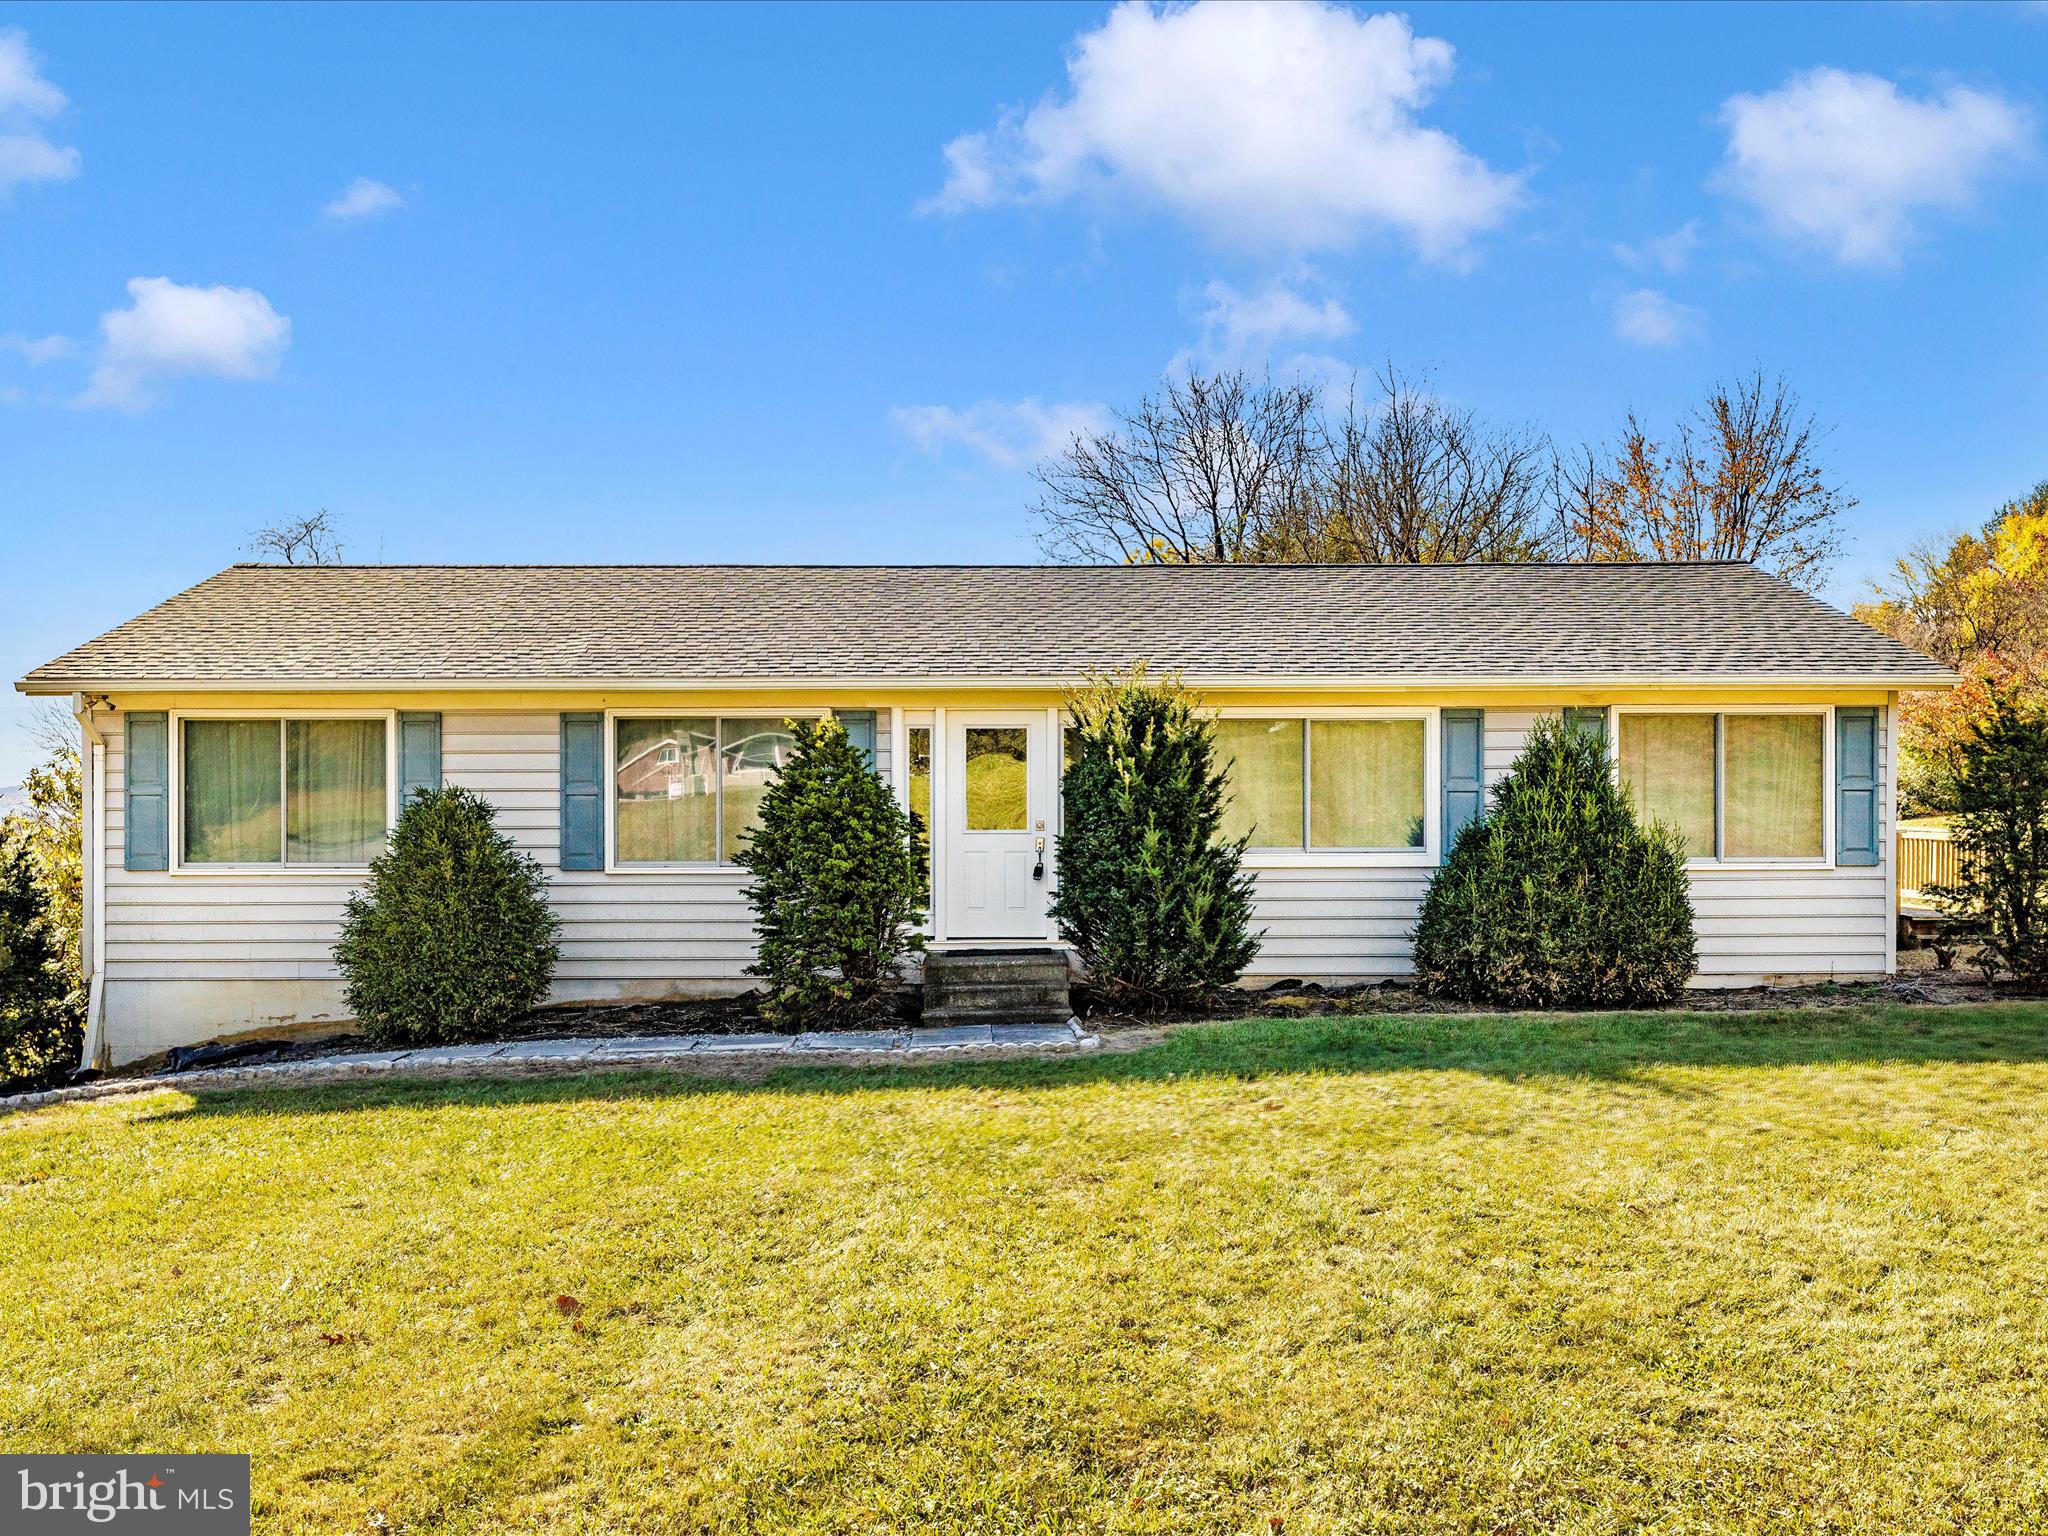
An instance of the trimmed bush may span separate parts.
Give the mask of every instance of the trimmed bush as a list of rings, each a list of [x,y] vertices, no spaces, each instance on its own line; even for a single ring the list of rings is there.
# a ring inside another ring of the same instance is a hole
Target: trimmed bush
[[[1259,950],[1259,938],[1250,931],[1253,878],[1241,869],[1244,842],[1227,840],[1221,830],[1228,770],[1215,759],[1213,728],[1195,696],[1174,679],[1153,683],[1140,665],[1125,674],[1094,679],[1069,697],[1071,757],[1063,775],[1063,829],[1057,841],[1059,884],[1050,909],[1063,938],[1073,946],[1087,969],[1090,985],[1109,1007],[1124,1011],[1190,1008],[1240,976]]]
[[[418,791],[404,807],[386,850],[371,862],[367,883],[349,901],[335,959],[345,979],[347,999],[367,1037],[383,1044],[447,1043],[484,1037],[544,1000],[557,963],[560,922],[547,903],[545,873],[496,828],[494,806],[472,791],[452,787]]]
[[[14,823],[0,823],[0,1092],[23,1092],[59,1084],[78,1064],[82,1045],[82,1010],[67,973],[67,947],[47,893],[38,877],[35,858],[24,829]]]
[[[734,857],[754,878],[744,892],[755,908],[759,954],[748,972],[766,979],[770,991],[761,1013],[776,1028],[852,1027],[886,1009],[901,978],[902,960],[923,948],[921,929],[928,897],[927,861],[921,830],[835,719],[790,722],[794,751],[762,795],[759,823]]]
[[[1522,1007],[1570,1005],[1628,1006],[1667,1002],[1680,993],[1696,968],[1695,939],[1682,842],[1669,827],[1640,825],[1597,737],[1550,717],[1538,721],[1507,778],[1495,788],[1487,815],[1467,825],[1429,887],[1414,937],[1415,963],[1422,986],[1435,995],[1463,1001]]]

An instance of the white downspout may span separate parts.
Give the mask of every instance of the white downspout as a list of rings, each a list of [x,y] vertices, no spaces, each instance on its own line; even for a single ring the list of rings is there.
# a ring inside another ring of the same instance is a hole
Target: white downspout
[[[83,909],[81,964],[88,981],[88,1004],[80,1067],[87,1070],[106,1063],[111,1056],[105,1039],[103,961],[105,942],[105,906],[103,891],[106,852],[105,780],[107,743],[93,721],[93,706],[84,694],[72,694],[72,712],[79,723],[84,751],[81,761],[81,794],[86,820],[82,863],[81,898]]]

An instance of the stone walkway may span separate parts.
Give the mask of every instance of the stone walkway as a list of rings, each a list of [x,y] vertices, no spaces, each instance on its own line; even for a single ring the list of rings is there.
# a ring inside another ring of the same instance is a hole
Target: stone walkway
[[[835,1056],[868,1060],[951,1051],[1095,1049],[1101,1042],[1072,1019],[1065,1025],[996,1025],[910,1026],[875,1030],[781,1034],[678,1035],[606,1038],[565,1038],[354,1052],[108,1080],[0,1098],[0,1113],[56,1103],[127,1095],[165,1088],[189,1089],[431,1073],[434,1077],[507,1075],[520,1070],[566,1067],[608,1068],[659,1064],[685,1059]]]

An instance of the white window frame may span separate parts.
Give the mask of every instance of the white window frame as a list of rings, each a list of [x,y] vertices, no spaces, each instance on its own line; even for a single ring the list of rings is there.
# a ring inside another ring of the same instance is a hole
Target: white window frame
[[[726,875],[741,868],[729,860],[620,861],[616,854],[616,746],[617,722],[622,719],[711,719],[718,733],[719,770],[717,775],[713,825],[722,829],[723,777],[723,722],[728,719],[820,720],[834,713],[827,707],[696,707],[681,705],[607,709],[604,724],[604,871],[608,874],[628,875],[689,873]]]
[[[368,868],[368,861],[351,864],[286,863],[283,857],[288,811],[285,799],[284,722],[295,720],[375,719],[384,723],[386,790],[385,838],[389,837],[399,814],[397,715],[396,709],[337,709],[307,708],[273,709],[181,709],[170,711],[169,785],[171,826],[167,829],[170,874],[189,877],[250,876],[301,878],[310,876],[359,880]],[[188,862],[185,857],[184,723],[189,720],[277,721],[280,725],[280,860],[266,863]]]
[[[1307,728],[1311,723],[1375,720],[1421,721],[1424,725],[1423,844],[1418,848],[1386,849],[1247,847],[1244,857],[1246,867],[1254,869],[1315,868],[1425,868],[1437,865],[1441,856],[1441,710],[1436,707],[1329,707],[1302,709],[1245,706],[1215,709],[1215,718],[1300,721],[1303,726],[1302,802],[1304,843],[1313,834],[1311,798],[1312,747]]]
[[[1813,715],[1822,721],[1822,853],[1818,858],[1805,856],[1724,858],[1712,855],[1687,857],[1687,869],[1705,872],[1758,872],[1796,870],[1830,870],[1835,867],[1836,743],[1834,704],[1674,704],[1613,706],[1608,709],[1607,732],[1608,758],[1620,783],[1620,722],[1623,716],[1662,715]],[[1718,849],[1725,839],[1725,727],[1717,727],[1715,735],[1715,840]]]

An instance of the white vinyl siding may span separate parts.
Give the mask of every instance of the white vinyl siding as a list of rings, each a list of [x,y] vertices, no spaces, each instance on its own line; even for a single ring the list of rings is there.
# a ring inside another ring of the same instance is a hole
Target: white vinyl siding
[[[123,734],[117,719],[107,734],[106,984],[109,1039],[118,1060],[260,1024],[345,1018],[331,953],[345,900],[360,876],[320,871],[142,873],[123,868]],[[752,920],[740,869],[653,870],[624,875],[558,869],[560,717],[552,712],[447,712],[441,721],[444,778],[486,795],[499,809],[499,826],[544,865],[565,928],[555,997],[566,1000],[740,986],[753,952]],[[1887,784],[1881,786],[1883,861],[1871,868],[1694,869],[1702,985],[1881,974],[1888,964],[1892,814]],[[1256,872],[1256,920],[1267,936],[1249,981],[1286,977],[1369,979],[1405,975],[1412,969],[1408,942],[1432,869],[1331,864],[1262,867]],[[1507,771],[1534,718],[1533,711],[1487,710],[1483,759],[1489,789]],[[878,768],[890,777],[892,732],[886,708],[878,710]],[[1880,742],[1880,773],[1890,773],[1888,745]]]
[[[251,874],[129,872],[122,862],[124,738],[118,725],[107,733],[106,982],[110,1036],[117,1059],[128,1060],[165,1046],[274,1022],[345,1018],[332,951],[347,898],[360,876],[284,869]],[[544,865],[564,931],[554,996],[559,1000],[613,996],[665,982],[738,983],[753,955],[751,911],[740,893],[747,877],[738,868],[638,873],[629,878],[559,869],[560,739],[557,713],[448,713],[442,719],[442,770],[446,782],[477,790],[498,807],[498,825]],[[878,767],[889,772],[889,734],[884,710],[877,735]]]
[[[1731,985],[1775,978],[1872,976],[1887,970],[1891,919],[1889,891],[1893,829],[1886,736],[1891,726],[1888,710],[1880,710],[1878,746],[1881,862],[1875,866],[1828,868],[1806,864],[1728,869],[1697,863],[1690,871],[1698,944],[1698,985]],[[1508,772],[1535,718],[1535,712],[1487,711],[1485,763],[1488,790]],[[1834,786],[1823,786],[1831,809]]]
[[[1774,869],[1719,870],[1708,864],[1691,869],[1699,961],[1698,986],[1749,984],[1760,980],[1872,976],[1888,967],[1890,852],[1878,866],[1833,868],[1797,865]],[[1431,872],[1385,869],[1261,869],[1257,870],[1256,922],[1268,935],[1248,979],[1285,977],[1366,979],[1409,974],[1413,967],[1408,943]],[[1508,773],[1538,712],[1489,709],[1485,712],[1484,769],[1487,793]],[[1892,845],[1892,808],[1887,784],[1880,782],[1881,849]],[[1880,710],[1879,774],[1889,772],[1884,735],[1891,723]]]
[[[1256,870],[1254,929],[1265,929],[1265,939],[1247,979],[1286,977],[1362,980],[1407,975],[1413,970],[1409,939],[1433,870],[1385,867],[1318,867],[1297,865]]]

